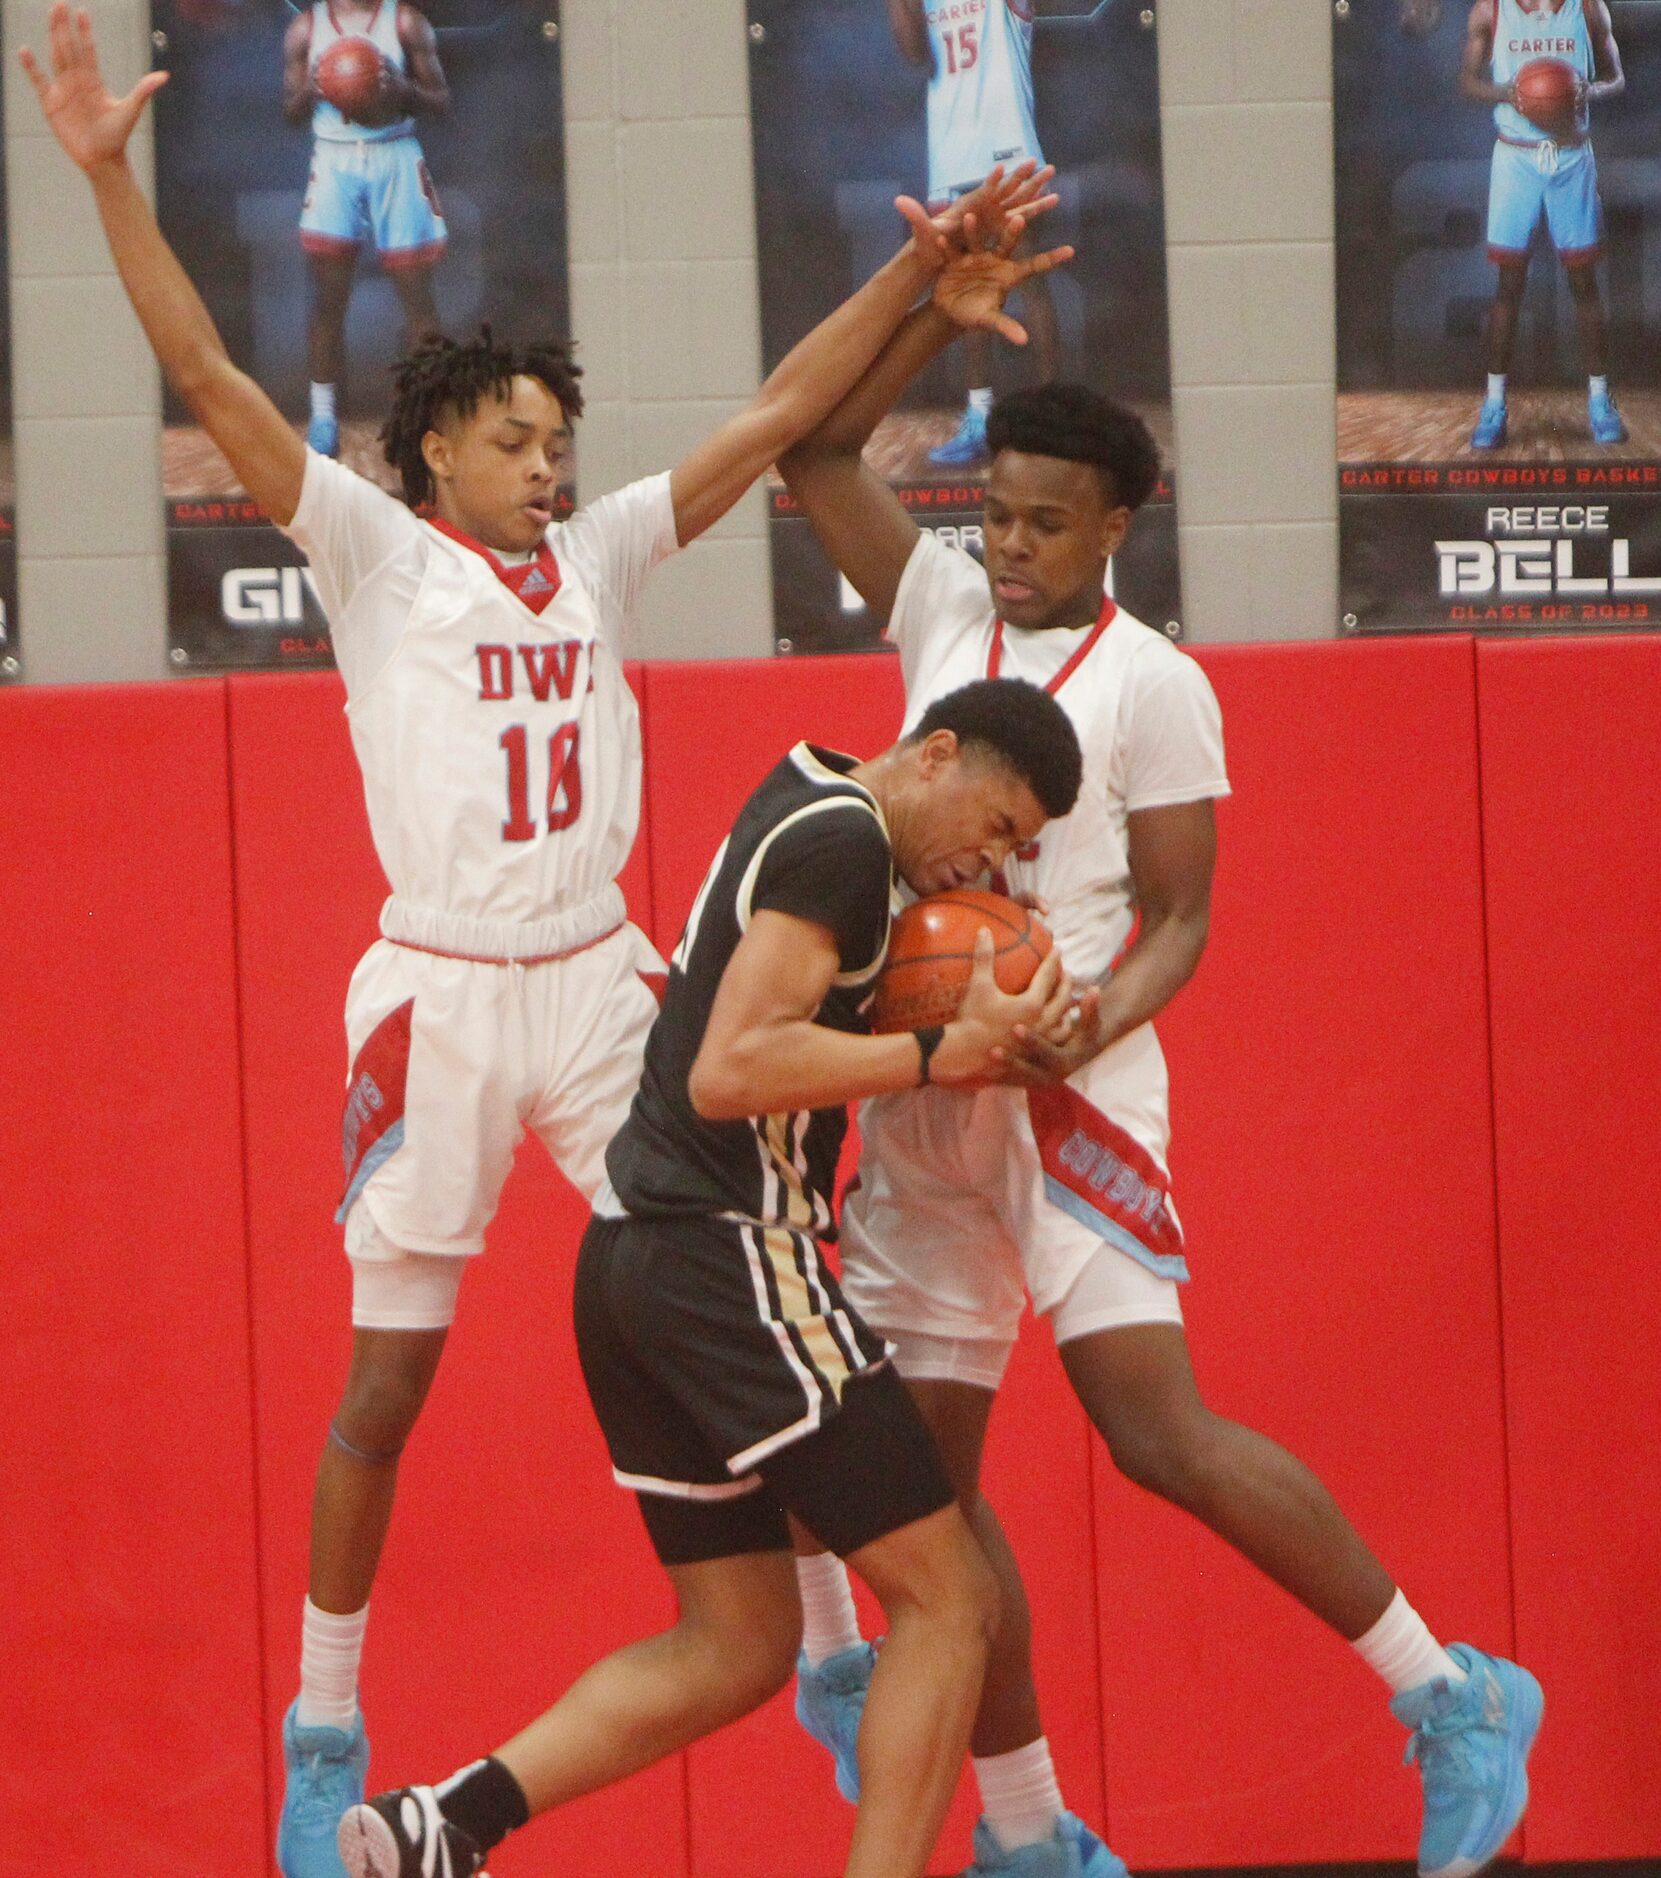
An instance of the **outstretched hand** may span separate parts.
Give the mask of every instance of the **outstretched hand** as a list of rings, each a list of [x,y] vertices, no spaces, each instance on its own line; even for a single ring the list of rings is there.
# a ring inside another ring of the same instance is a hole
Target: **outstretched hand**
[[[1054,207],[1060,198],[1046,188],[1055,175],[1054,166],[1038,167],[1034,159],[1027,159],[1007,173],[998,164],[976,188],[931,215],[925,206],[910,196],[897,197],[895,206],[911,229],[917,253],[937,267],[944,267],[953,257],[978,246],[993,244],[1002,237],[1011,220],[1018,218],[1022,226]]]
[[[1029,339],[1025,328],[1002,310],[1007,296],[1025,282],[1072,260],[1075,250],[1066,244],[1035,255],[1016,257],[1014,251],[1025,229],[1024,219],[1018,214],[1009,217],[993,247],[973,247],[948,261],[936,279],[933,291],[933,304],[955,324],[964,329],[979,328],[997,332],[1012,344],[1025,345]],[[976,218],[969,217],[968,226],[972,233]]]
[[[89,13],[83,9],[72,12],[64,0],[55,0],[48,21],[53,76],[49,80],[30,49],[22,48],[19,59],[33,86],[46,119],[70,158],[86,172],[121,155],[147,102],[167,80],[166,72],[146,73],[126,96],[118,98],[109,93],[99,69]]]

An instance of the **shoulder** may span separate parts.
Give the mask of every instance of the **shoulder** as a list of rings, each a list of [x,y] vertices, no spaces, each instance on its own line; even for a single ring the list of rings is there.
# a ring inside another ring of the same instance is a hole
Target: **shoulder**
[[[308,6],[296,14],[285,29],[284,38],[285,49],[292,53],[308,48],[313,36],[312,9]]]
[[[1130,707],[1152,693],[1170,691],[1214,702],[1215,696],[1208,677],[1197,661],[1163,633],[1121,610],[1114,623],[1113,633],[1125,635],[1125,694]]]
[[[407,46],[422,47],[436,43],[433,27],[425,14],[408,0],[399,0],[396,17],[396,29],[400,41]]]
[[[1495,21],[1497,9],[1497,0],[1474,0],[1468,18],[1468,29],[1473,36],[1478,35],[1487,36],[1491,31]]]

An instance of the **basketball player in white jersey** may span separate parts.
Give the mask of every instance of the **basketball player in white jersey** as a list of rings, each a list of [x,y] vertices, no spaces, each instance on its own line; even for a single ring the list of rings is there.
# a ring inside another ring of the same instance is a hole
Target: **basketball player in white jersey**
[[[1029,0],[888,0],[891,29],[904,57],[930,72],[926,104],[929,204],[946,204],[971,189],[996,165],[1043,160],[1036,126],[1032,69],[1033,9]],[[928,453],[930,462],[943,467],[965,466],[985,459],[985,421],[992,402],[989,341],[978,330],[964,339],[970,392],[955,435]],[[1032,331],[1039,381],[1049,382],[1058,370],[1059,346],[1055,313],[1048,287],[1040,277],[1026,293],[1024,311]]]
[[[1463,96],[1493,107],[1497,133],[1492,162],[1487,236],[1489,257],[1498,267],[1498,283],[1487,331],[1488,387],[1470,440],[1474,449],[1495,449],[1505,441],[1508,419],[1506,387],[1528,270],[1530,242],[1543,215],[1573,294],[1588,385],[1588,424],[1594,442],[1625,442],[1628,432],[1609,390],[1607,321],[1596,270],[1603,251],[1603,222],[1590,129],[1590,107],[1621,95],[1626,82],[1606,0],[1476,0],[1469,15],[1460,79]],[[1561,62],[1574,74],[1573,114],[1548,134],[1518,107],[1516,80],[1524,67],[1542,58]]]
[[[853,394],[779,466],[832,559],[881,619],[902,660],[908,725],[939,695],[977,676],[1016,676],[1052,690],[1076,727],[1085,763],[1078,806],[1005,865],[1007,889],[1043,900],[1066,968],[1086,991],[1070,1044],[1029,1046],[1030,1090],[922,1091],[863,1104],[861,1169],[843,1210],[844,1289],[858,1311],[893,1344],[977,1534],[1003,1579],[1008,1620],[994,1643],[972,1747],[983,1803],[972,1878],[1122,1878],[1124,1865],[1062,1804],[1033,1689],[1026,1609],[1013,1556],[977,1486],[988,1416],[1017,1334],[1025,1294],[1050,1321],[1071,1385],[1124,1474],[1199,1518],[1348,1640],[1387,1683],[1420,1765],[1426,1802],[1419,1868],[1430,1878],[1464,1878],[1498,1853],[1526,1802],[1525,1760],[1541,1716],[1540,1688],[1526,1671],[1460,1643],[1443,1649],[1309,1469],[1266,1437],[1212,1413],[1197,1394],[1178,1294],[1189,1273],[1167,1173],[1167,1074],[1152,1021],[1193,973],[1205,943],[1215,842],[1213,799],[1228,792],[1218,705],[1198,664],[1106,597],[1109,562],[1159,475],[1157,451],[1141,420],[1080,385],[1050,385],[1000,400],[989,422],[984,565],[919,528],[860,452],[904,385],[956,335],[955,317],[987,317],[957,271],[906,322]],[[870,1666],[839,1562],[823,1554],[801,1561],[806,1628],[797,1715],[835,1753],[843,1792],[858,1790],[851,1749]],[[997,260],[987,256],[978,292],[997,292]]]
[[[627,919],[615,877],[631,850],[638,816],[640,741],[637,711],[621,670],[623,633],[652,567],[713,524],[777,455],[830,411],[933,280],[976,210],[1011,244],[1026,214],[1053,203],[1031,171],[995,178],[964,209],[935,220],[904,198],[913,238],[878,275],[785,358],[747,408],[668,473],[642,480],[552,525],[555,482],[581,400],[567,346],[428,340],[402,364],[385,444],[410,506],[305,446],[261,389],[231,361],[196,291],[166,243],[126,160],[126,142],[161,73],[114,99],[98,74],[89,18],[59,2],[50,13],[53,78],[22,54],[53,132],[87,176],[122,280],[164,371],[260,505],[306,549],[331,626],[378,855],[392,887],[381,930],[350,984],[342,1215],[352,1267],[354,1340],[350,1372],[318,1466],[299,1696],[284,1722],[289,1784],[278,1840],[284,1878],[341,1878],[335,1822],[362,1795],[368,1750],[355,1692],[369,1597],[393,1501],[397,1461],[435,1373],[467,1259],[479,1252],[518,1138],[531,1126],[585,1198],[600,1181],[603,1149],[628,1108],[655,1002],[638,975],[657,957]],[[1050,259],[1013,264],[1022,277]]]
[[[449,107],[449,93],[430,22],[409,0],[315,0],[291,22],[284,39],[283,110],[290,123],[310,125],[315,143],[299,229],[311,272],[312,300],[308,329],[310,408],[307,442],[322,455],[338,454],[337,394],[344,361],[345,322],[359,251],[367,241],[397,292],[411,340],[438,327],[430,279],[448,240],[442,212],[416,133],[416,117],[442,114]],[[321,94],[317,81],[317,64],[343,39],[362,39],[381,59],[379,95],[371,106],[350,118]]]

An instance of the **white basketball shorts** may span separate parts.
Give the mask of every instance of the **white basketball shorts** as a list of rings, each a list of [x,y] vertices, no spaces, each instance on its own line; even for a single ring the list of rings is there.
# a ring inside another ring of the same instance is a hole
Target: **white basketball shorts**
[[[346,1187],[338,1218],[365,1206],[384,1241],[406,1252],[467,1256],[479,1253],[521,1134],[531,1128],[586,1201],[604,1178],[604,1151],[626,1115],[639,1079],[645,1039],[659,1007],[642,974],[662,974],[663,965],[642,932],[626,924],[597,942],[564,958],[527,965],[459,960],[381,939],[362,958],[349,986],[346,1017],[350,1069],[343,1136]]]
[[[895,1345],[902,1374],[954,1377],[994,1387],[1015,1341],[1027,1295],[1036,1313],[1049,1315],[1058,1341],[1131,1323],[1182,1322],[1177,1286],[1188,1274],[1163,1159],[1168,1133],[1165,1067],[1152,1026],[1142,1026],[1054,1091],[924,1089],[867,1101],[860,1110],[862,1149],[858,1180],[845,1201],[842,1219],[843,1286],[856,1310]]]

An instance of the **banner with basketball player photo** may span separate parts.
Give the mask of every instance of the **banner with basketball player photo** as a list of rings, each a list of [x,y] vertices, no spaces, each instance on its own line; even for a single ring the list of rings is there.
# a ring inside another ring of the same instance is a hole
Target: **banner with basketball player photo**
[[[8,285],[10,270],[0,277],[0,683],[22,676],[17,607],[16,490],[13,430],[11,328]],[[6,196],[4,115],[0,110],[0,262],[9,252],[6,222]]]
[[[1155,12],[1147,0],[749,0],[752,108],[764,359],[769,368],[894,252],[904,231],[892,203],[899,193],[938,203],[962,194],[1000,160],[1010,166],[1029,155],[1056,166],[1059,203],[1027,236],[1034,246],[1074,245],[1076,259],[1010,298],[1009,310],[1030,333],[1025,349],[978,335],[957,342],[914,381],[876,429],[865,453],[919,522],[978,554],[985,479],[984,413],[996,393],[1053,379],[1080,380],[1137,410],[1157,438],[1166,472],[1111,568],[1114,593],[1132,613],[1178,636],[1180,616]],[[769,487],[777,649],[804,653],[864,649],[879,642],[879,627],[824,555],[776,475]]]
[[[156,99],[157,202],[162,225],[231,351],[313,445],[398,492],[378,439],[390,402],[392,365],[411,340],[432,329],[460,335],[488,320],[500,337],[523,339],[570,332],[558,0],[153,0],[155,57],[171,77]],[[332,663],[327,628],[299,553],[266,519],[183,404],[167,394],[162,469],[168,538],[171,660],[183,668],[307,667]],[[572,505],[568,479],[559,494],[563,513]]]
[[[1661,0],[1334,0],[1341,620],[1346,631],[1605,631],[1661,625],[1661,123]]]

